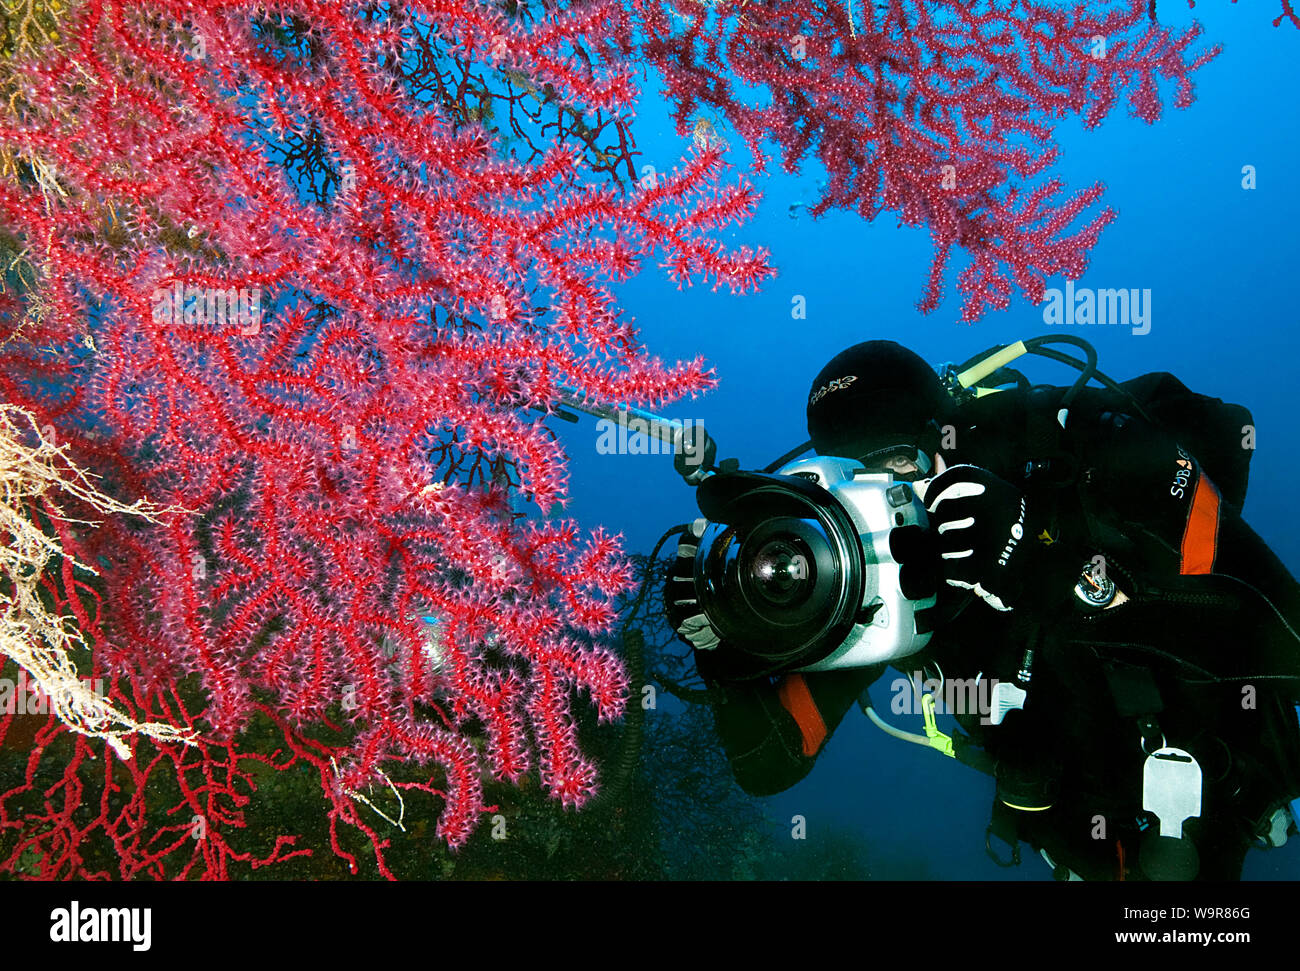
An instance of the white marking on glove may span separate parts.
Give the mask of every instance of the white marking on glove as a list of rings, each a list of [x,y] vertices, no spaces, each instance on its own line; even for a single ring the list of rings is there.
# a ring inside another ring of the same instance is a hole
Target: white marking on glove
[[[978,582],[973,584],[965,581],[954,579],[945,580],[949,585],[960,588],[970,590],[995,609],[1003,612],[1012,611],[1012,607],[1007,605],[996,595],[989,592]]]
[[[717,632],[708,620],[705,614],[701,613],[686,618],[678,629],[678,633],[685,637],[696,649],[709,650],[716,648],[720,642]]]
[[[975,520],[972,516],[964,519],[941,523],[937,528],[937,532],[941,534],[949,530],[964,528],[974,525]]]
[[[933,504],[927,505],[927,511],[933,514],[945,499],[958,499],[978,496],[983,494],[986,490],[984,485],[980,483],[967,481],[958,481],[948,486],[935,498]]]

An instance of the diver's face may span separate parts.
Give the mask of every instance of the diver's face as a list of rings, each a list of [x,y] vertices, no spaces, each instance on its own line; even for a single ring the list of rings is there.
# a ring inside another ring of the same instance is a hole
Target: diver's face
[[[914,458],[904,455],[895,455],[888,458],[882,463],[884,470],[889,472],[898,478],[914,478],[921,471]]]
[[[902,481],[913,482],[937,474],[935,461],[942,462],[941,458],[936,453],[933,459],[916,448],[908,446],[902,446],[892,449],[883,449],[865,456],[860,459],[869,472],[889,474]]]

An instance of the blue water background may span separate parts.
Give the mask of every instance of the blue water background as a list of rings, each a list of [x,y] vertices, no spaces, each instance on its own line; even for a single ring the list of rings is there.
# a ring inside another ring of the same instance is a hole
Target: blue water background
[[[1294,67],[1300,31],[1271,27],[1274,3],[1205,1],[1194,12],[1224,52],[1196,75],[1198,101],[1188,110],[1174,111],[1166,88],[1166,115],[1152,127],[1126,116],[1123,101],[1100,129],[1085,133],[1076,120],[1057,128],[1064,157],[1055,170],[1076,190],[1102,179],[1119,218],[1105,231],[1078,286],[1151,288],[1153,315],[1150,333],[1138,337],[1125,327],[1056,328],[1094,341],[1104,370],[1120,380],[1153,370],[1170,370],[1195,390],[1244,404],[1254,412],[1259,436],[1245,515],[1294,573],[1300,572],[1300,537],[1295,506],[1300,428],[1296,418],[1296,258],[1300,233]],[[647,272],[619,292],[651,352],[669,360],[705,356],[720,380],[714,393],[665,407],[667,417],[702,419],[726,455],[758,468],[805,439],[804,410],[811,379],[832,355],[861,339],[889,338],[910,346],[932,363],[963,360],[987,346],[1047,332],[1041,309],[1021,301],[972,325],[959,324],[960,299],[954,288],[960,253],[949,270],[946,302],[928,317],[916,312],[931,255],[926,231],[898,228],[889,213],[869,225],[853,214],[789,218],[792,203],[813,203],[821,169],[811,162],[798,177],[778,172],[758,184],[765,197],[756,219],[723,235],[729,242],[767,245],[780,274],[757,294],[739,298],[703,287],[680,290],[661,273]],[[773,839],[788,838],[790,817],[806,816],[810,839],[833,828],[851,829],[870,847],[872,876],[959,879],[1044,879],[1049,871],[1033,856],[1017,869],[999,870],[983,854],[992,781],[924,749],[890,740],[851,710],[806,781],[765,802],[774,820]],[[571,458],[572,483],[566,514],[623,533],[628,550],[647,552],[666,527],[697,516],[691,490],[677,478],[666,455],[597,455],[594,419],[561,430]],[[649,91],[638,118],[643,162],[664,171],[685,151],[659,99]],[[1247,879],[1300,878],[1300,838],[1283,849],[1247,856]],[[1069,383],[1064,367],[1044,361],[1030,366],[1031,379]],[[1190,19],[1182,4],[1160,4],[1161,18]],[[791,319],[793,296],[807,298],[807,320]],[[1256,166],[1257,189],[1241,188],[1245,165]]]

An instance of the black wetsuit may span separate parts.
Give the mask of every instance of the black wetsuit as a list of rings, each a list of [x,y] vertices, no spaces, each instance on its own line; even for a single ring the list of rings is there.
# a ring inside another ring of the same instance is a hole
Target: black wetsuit
[[[1063,389],[1002,392],[964,406],[954,427],[957,448],[947,459],[979,466],[1018,486],[1051,521],[1037,543],[1032,582],[1010,613],[999,612],[960,590],[942,588],[935,634],[925,654],[906,660],[909,669],[934,661],[948,679],[973,683],[975,675],[1014,682],[1030,645],[1034,656],[1026,704],[995,727],[978,712],[957,716],[977,761],[998,769],[999,791],[991,826],[1004,841],[1046,849],[1056,864],[1088,879],[1143,879],[1139,849],[1153,822],[1142,810],[1143,766],[1149,752],[1163,744],[1190,752],[1203,770],[1202,812],[1184,828],[1199,853],[1201,879],[1236,879],[1253,836],[1278,805],[1300,796],[1300,734],[1293,705],[1300,697],[1300,586],[1240,516],[1248,457],[1231,454],[1250,418],[1244,410],[1193,394],[1167,375],[1150,375],[1128,383],[1152,420],[1114,392],[1087,391],[1073,403],[1064,432],[1055,421]],[[751,793],[768,794],[786,789],[804,776],[853,701],[884,668],[798,674],[755,682],[729,680],[719,655],[696,651],[698,669],[725,697],[715,716],[737,780]],[[1084,604],[1074,585],[1095,557],[1128,600],[1107,610]],[[1196,457],[1155,422],[1179,409],[1187,432],[1226,486],[1213,482]],[[1016,811],[1021,796],[1049,809]]]

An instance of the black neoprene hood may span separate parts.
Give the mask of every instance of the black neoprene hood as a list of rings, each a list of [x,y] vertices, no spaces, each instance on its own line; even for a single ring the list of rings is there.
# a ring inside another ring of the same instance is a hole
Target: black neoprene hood
[[[856,344],[836,355],[818,374],[810,388],[807,415],[808,434],[818,454],[858,458],[876,450],[902,444],[927,445],[936,422],[942,422],[949,406],[947,396],[937,375],[921,357],[894,341],[878,340]]]

